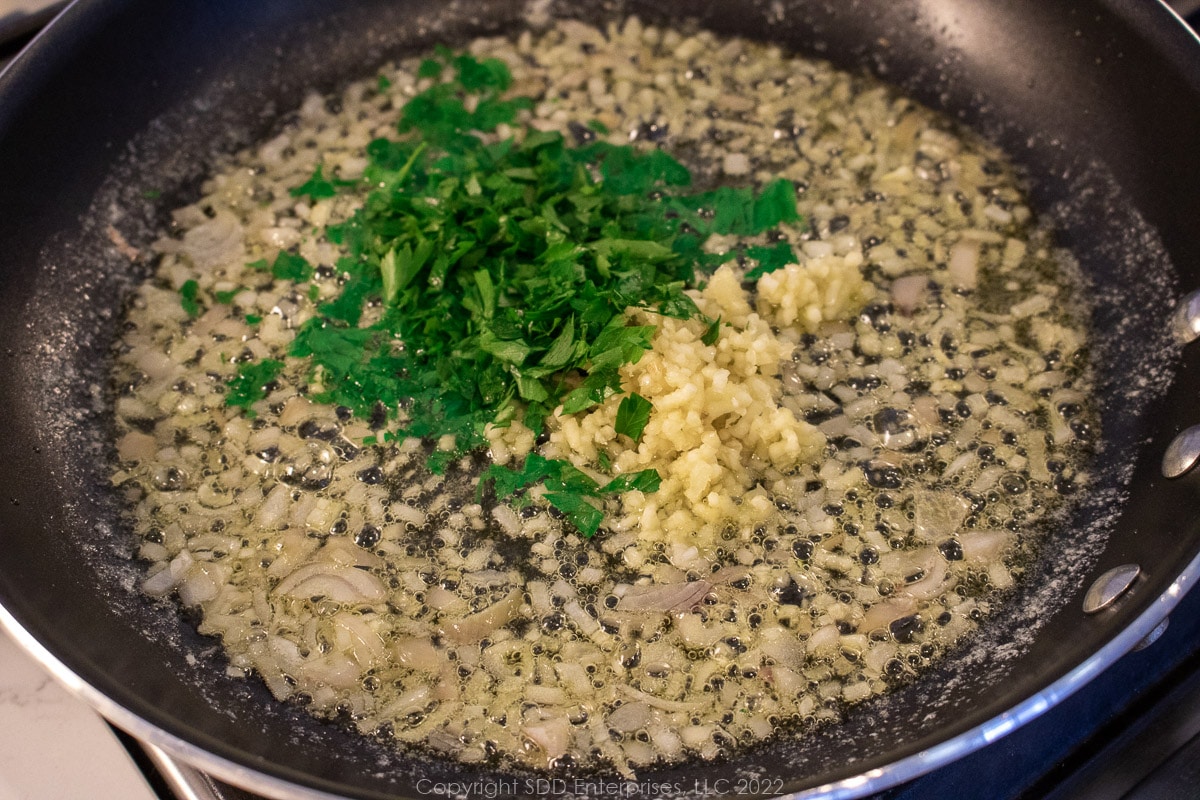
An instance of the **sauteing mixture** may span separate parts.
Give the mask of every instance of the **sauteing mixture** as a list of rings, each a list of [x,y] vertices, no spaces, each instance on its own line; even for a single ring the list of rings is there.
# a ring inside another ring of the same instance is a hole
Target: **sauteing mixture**
[[[472,763],[633,770],[650,764],[704,758],[822,722],[927,666],[991,613],[1073,491],[1085,484],[1084,463],[1096,433],[1087,402],[1086,332],[1070,265],[1035,219],[1004,155],[889,87],[749,41],[644,26],[633,18],[602,31],[575,22],[402,62],[329,98],[314,95],[267,141],[227,159],[155,247],[158,268],[133,298],[115,358],[116,484],[124,492],[148,567],[144,590],[199,610],[200,631],[221,638],[232,675],[258,675],[276,696],[376,735]]]

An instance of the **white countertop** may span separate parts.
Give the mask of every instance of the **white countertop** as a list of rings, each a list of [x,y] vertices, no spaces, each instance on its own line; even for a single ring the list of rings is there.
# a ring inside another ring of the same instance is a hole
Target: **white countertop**
[[[58,0],[0,0],[0,46],[3,46],[3,53],[6,57],[12,54],[10,43],[10,39],[23,36],[31,31],[27,17],[31,14],[41,11],[54,5]]]
[[[0,800],[157,800],[129,755],[100,716],[58,684],[5,633],[0,630]]]
[[[58,0],[0,0],[0,18],[9,14],[22,13],[27,13],[39,10],[54,4]]]
[[[58,0],[0,0],[0,26],[14,21],[18,18],[31,13],[39,11],[55,4]]]

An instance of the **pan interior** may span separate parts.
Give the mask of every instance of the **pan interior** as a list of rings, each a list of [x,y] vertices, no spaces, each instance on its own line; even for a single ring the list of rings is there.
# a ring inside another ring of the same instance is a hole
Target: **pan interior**
[[[600,18],[632,13],[660,22],[662,9],[641,2],[587,9],[502,2],[346,3],[330,15],[321,3],[304,1],[269,10],[222,2],[172,5],[170,14],[145,1],[75,8],[28,60],[5,78],[11,110],[0,116],[0,171],[18,178],[0,185],[0,217],[24,222],[0,229],[6,281],[0,299],[10,375],[0,391],[15,421],[1,447],[10,497],[0,534],[6,552],[0,602],[69,668],[135,714],[211,752],[298,783],[354,797],[418,796],[417,782],[478,779],[460,766],[408,757],[275,702],[261,685],[225,677],[219,646],[196,635],[188,620],[139,594],[133,542],[108,483],[111,425],[107,409],[108,354],[122,301],[142,276],[113,248],[110,228],[132,242],[150,241],[165,225],[164,211],[185,202],[218,154],[262,137],[309,87],[329,90],[396,55],[516,27],[543,13]],[[1181,483],[1149,491],[1158,441],[1187,416],[1183,398],[1196,391],[1194,371],[1171,383],[1179,355],[1166,326],[1178,280],[1169,255],[1197,256],[1195,234],[1180,233],[1178,219],[1200,217],[1199,201],[1177,191],[1169,204],[1154,189],[1172,185],[1167,173],[1200,174],[1197,154],[1172,149],[1179,128],[1200,129],[1199,111],[1181,112],[1170,125],[1148,126],[1143,115],[1169,103],[1149,89],[1124,111],[1110,107],[1115,94],[1134,93],[1136,70],[1172,70],[1117,9],[1099,4],[1089,22],[1072,19],[1064,5],[987,2],[946,15],[939,3],[867,4],[748,3],[735,9],[702,2],[680,3],[672,12],[726,33],[778,40],[793,49],[893,79],[926,103],[959,116],[1007,149],[1031,176],[1033,195],[1082,265],[1093,307],[1093,350],[1105,444],[1094,468],[1095,484],[1002,613],[948,659],[901,690],[855,707],[843,724],[753,750],[734,761],[657,771],[646,778],[678,784],[684,794],[733,775],[782,777],[787,791],[811,787],[884,765],[988,720],[1063,675],[1143,611],[1195,554],[1194,523],[1180,523],[1195,494]],[[1077,611],[1083,587],[1096,569],[1132,560],[1147,569],[1140,593],[1108,618],[1085,618]],[[1011,73],[1015,52],[1037,62],[1050,89]],[[1177,153],[1193,161],[1166,167],[1149,154]],[[1104,112],[1113,119],[1096,135],[1087,116]],[[1093,52],[1117,50],[1125,63],[1097,62]],[[78,48],[68,55],[49,47],[53,36]],[[55,97],[89,97],[76,105],[45,102]],[[230,44],[222,49],[203,46],[214,35]]]

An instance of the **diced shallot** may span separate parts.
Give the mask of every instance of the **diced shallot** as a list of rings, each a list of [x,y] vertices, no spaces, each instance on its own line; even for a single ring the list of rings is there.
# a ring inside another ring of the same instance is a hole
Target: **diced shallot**
[[[356,567],[327,563],[318,563],[301,567],[282,580],[275,589],[276,593],[303,599],[319,596],[323,596],[340,603],[370,602],[382,600],[387,594],[381,581],[374,575]]]
[[[567,751],[570,743],[570,729],[569,722],[566,717],[557,717],[522,727],[522,734],[546,754],[547,764],[560,757]]]
[[[712,583],[704,579],[695,581],[663,585],[659,584],[631,586],[620,598],[617,608],[623,611],[654,611],[667,613],[689,611],[697,607],[714,588]]]
[[[895,280],[891,287],[892,302],[897,311],[905,315],[909,315],[924,303],[928,286],[928,278],[924,275],[908,275]]]
[[[947,266],[949,274],[950,283],[954,286],[966,289],[976,288],[978,280],[979,242],[972,239],[963,239],[956,243],[951,249]]]
[[[914,561],[924,573],[923,577],[911,582],[897,587],[897,593],[918,599],[930,599],[945,590],[944,584],[947,578],[947,565],[945,560],[935,548],[927,548],[919,552],[921,556]]]
[[[196,268],[202,270],[209,270],[240,257],[243,251],[243,228],[237,217],[230,212],[222,210],[217,212],[213,218],[185,232],[182,242],[182,249],[191,259]]]
[[[650,723],[652,716],[652,710],[645,702],[629,702],[621,705],[608,715],[607,720],[609,727],[623,733],[630,733],[646,727]]]
[[[449,623],[441,632],[449,640],[456,643],[479,641],[497,629],[507,624],[515,617],[523,602],[522,592],[514,589],[506,597],[487,607],[463,618]]]
[[[963,552],[964,559],[968,561],[990,562],[998,559],[1010,541],[1011,534],[1002,530],[978,530],[963,533],[959,539]]]
[[[889,624],[895,620],[915,613],[917,609],[916,600],[911,597],[894,597],[872,605],[865,613],[862,621],[858,627],[859,631],[866,633],[887,628]]]

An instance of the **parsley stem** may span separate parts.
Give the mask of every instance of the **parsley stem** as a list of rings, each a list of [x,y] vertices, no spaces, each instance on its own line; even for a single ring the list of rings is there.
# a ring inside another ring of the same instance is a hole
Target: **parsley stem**
[[[398,186],[404,182],[413,168],[417,160],[428,147],[428,143],[424,141],[420,142],[406,162],[398,172],[394,184]]]

